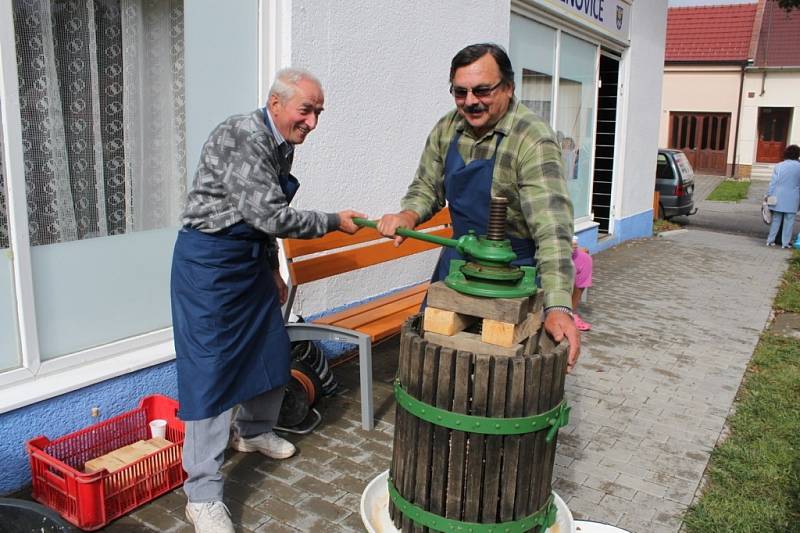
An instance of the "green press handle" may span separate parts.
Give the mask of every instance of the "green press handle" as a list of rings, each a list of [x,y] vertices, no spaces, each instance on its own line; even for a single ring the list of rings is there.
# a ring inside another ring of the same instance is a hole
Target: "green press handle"
[[[398,227],[395,232],[398,235],[425,241],[454,248],[457,248],[459,241],[457,240],[412,230],[402,227]],[[377,221],[373,221],[363,218],[355,217],[351,220],[357,225],[377,229]]]

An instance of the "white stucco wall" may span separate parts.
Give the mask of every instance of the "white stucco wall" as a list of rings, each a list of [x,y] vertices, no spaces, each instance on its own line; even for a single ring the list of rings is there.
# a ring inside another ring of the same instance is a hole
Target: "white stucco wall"
[[[622,167],[616,169],[615,174],[620,177],[614,192],[614,217],[618,219],[629,217],[651,209],[653,196],[659,132],[663,63],[667,8],[667,0],[653,0],[646,2],[634,2],[632,11],[630,48],[623,55],[624,81],[621,111],[617,111],[623,121],[622,132],[622,143],[618,148],[623,155],[621,159]]]
[[[297,151],[293,173],[303,182],[295,202],[298,207],[336,211],[348,208],[360,209],[372,217],[399,210],[399,202],[413,176],[427,135],[439,117],[453,107],[448,80],[450,59],[463,45],[490,40],[508,46],[510,7],[508,0],[493,1],[471,0],[380,2],[353,0],[349,2],[314,2],[312,9],[307,2],[294,2],[292,13],[291,63],[309,69],[321,78],[326,92],[325,109],[317,129]],[[436,256],[430,252],[306,285],[300,290],[295,311],[306,316],[330,308],[369,297],[429,278]]]
[[[742,113],[739,138],[740,140],[737,158],[742,165],[751,165],[755,161],[756,153],[758,107],[784,107],[793,108],[792,119],[789,130],[788,144],[800,144],[800,86],[800,69],[780,71],[768,71],[765,80],[763,76],[763,71],[752,70],[746,72],[742,104]]]
[[[739,88],[741,72],[738,67],[697,67],[667,66],[664,73],[662,99],[662,110],[659,134],[659,147],[669,147],[669,128],[670,112],[722,112],[731,114],[731,118],[727,146],[732,147],[728,150],[727,163],[732,163],[733,152],[732,148],[735,135],[735,128],[738,106]]]

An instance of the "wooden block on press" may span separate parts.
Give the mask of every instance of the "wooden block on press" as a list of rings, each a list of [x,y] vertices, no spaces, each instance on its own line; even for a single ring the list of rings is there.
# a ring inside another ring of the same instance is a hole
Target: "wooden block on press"
[[[448,348],[480,354],[507,356],[511,357],[521,355],[523,351],[523,345],[518,345],[511,347],[506,347],[485,343],[481,341],[480,335],[461,331],[452,336],[443,335],[438,333],[430,332],[424,332],[424,338],[429,342]]]
[[[465,329],[477,320],[477,318],[452,311],[440,309],[434,307],[426,306],[423,326],[423,330],[450,336]]]
[[[487,298],[472,296],[460,293],[446,286],[442,281],[433,284],[428,288],[427,299],[427,305],[441,309],[453,311],[482,318],[488,318],[499,321],[517,324],[523,321],[531,308],[533,297],[513,298]]]
[[[483,342],[506,347],[511,347],[522,342],[538,330],[541,325],[541,312],[530,313],[524,321],[520,324],[513,324],[484,318],[481,338]]]

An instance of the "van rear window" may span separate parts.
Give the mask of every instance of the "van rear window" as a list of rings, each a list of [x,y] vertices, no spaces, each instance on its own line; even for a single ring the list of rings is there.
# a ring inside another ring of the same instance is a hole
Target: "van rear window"
[[[681,174],[684,181],[688,180],[692,180],[694,175],[693,169],[691,165],[686,157],[684,153],[677,153],[674,157]]]

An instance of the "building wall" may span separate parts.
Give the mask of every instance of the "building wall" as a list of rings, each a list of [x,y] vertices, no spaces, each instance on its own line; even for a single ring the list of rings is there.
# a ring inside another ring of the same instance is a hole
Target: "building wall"
[[[754,69],[746,72],[742,105],[742,114],[739,139],[738,160],[741,166],[751,166],[755,161],[758,132],[757,128],[758,112],[758,107],[786,107],[793,108],[792,121],[789,130],[788,144],[800,144],[800,90],[800,69],[791,69],[783,71],[768,71],[764,79],[764,71]]]
[[[631,45],[623,56],[624,67],[623,106],[619,115],[623,121],[622,142],[618,148],[616,175],[620,177],[615,185],[614,199],[615,205],[615,218],[613,242],[652,235],[652,209],[657,151],[662,80],[662,63],[652,59],[663,57],[666,26],[667,0],[649,2],[636,2],[633,6],[633,18],[631,22]],[[606,242],[598,245],[597,249],[611,246]]]
[[[414,175],[427,136],[437,119],[453,107],[448,81],[450,60],[455,53],[468,44],[487,41],[508,45],[510,6],[507,0],[493,2],[490,10],[485,2],[473,0],[455,2],[429,2],[418,0],[392,3],[356,0],[344,3],[319,2],[311,10],[306,2],[294,2],[292,17],[292,64],[309,69],[320,77],[326,92],[325,109],[317,129],[297,152],[293,172],[303,183],[295,201],[297,206],[331,211],[352,208],[364,211],[372,218],[399,210],[399,203]],[[426,279],[432,271],[437,252],[429,252],[302,286],[294,310],[305,316],[346,303],[360,300]]]
[[[741,73],[738,68],[724,67],[700,67],[666,66],[664,72],[659,137],[659,147],[669,147],[670,112],[713,112],[732,113],[729,131],[727,163],[733,163],[733,147],[738,109],[739,88]]]

